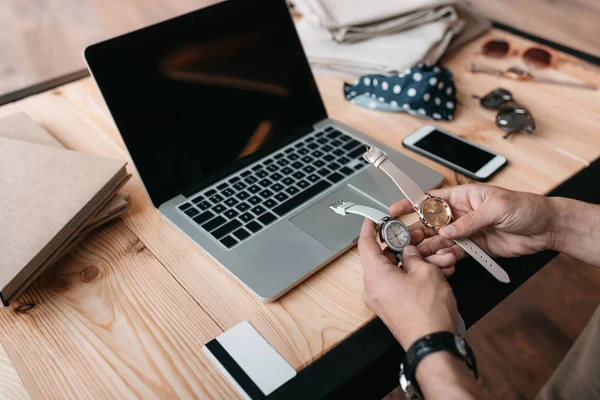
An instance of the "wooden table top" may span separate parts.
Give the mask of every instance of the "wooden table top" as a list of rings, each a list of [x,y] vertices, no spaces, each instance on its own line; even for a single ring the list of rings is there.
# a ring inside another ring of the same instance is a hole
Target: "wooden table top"
[[[169,397],[236,398],[237,394],[201,351],[202,345],[243,320],[248,320],[295,369],[302,369],[375,317],[362,303],[362,267],[355,247],[275,302],[266,304],[257,300],[186,237],[161,218],[145,192],[137,173],[124,189],[132,194],[132,208],[121,220],[97,231],[44,275],[10,307],[0,311],[0,397],[21,398],[165,398]],[[471,61],[501,68],[521,64],[518,56],[502,60],[488,59],[477,53],[483,41],[492,36],[507,38],[522,49],[532,43],[502,31],[493,31],[453,55],[446,64],[454,73],[460,104],[453,122],[436,122],[436,125],[505,155],[510,164],[489,183],[512,189],[540,193],[548,192],[600,156],[600,91],[587,91],[543,84],[517,82],[487,75],[472,75],[464,70]],[[93,82],[88,78],[0,107],[0,117],[24,110],[71,150],[128,160],[126,149]],[[321,76],[316,78],[330,116],[368,134],[445,175],[445,186],[466,183],[468,179],[403,148],[400,140],[427,121],[412,116],[363,109],[343,100],[341,78]],[[505,141],[493,122],[494,112],[480,108],[472,94],[482,95],[499,86],[512,91],[517,101],[529,108],[538,123],[534,135],[517,134]],[[590,82],[600,86],[600,68],[560,54],[556,69],[536,71],[539,75]]]

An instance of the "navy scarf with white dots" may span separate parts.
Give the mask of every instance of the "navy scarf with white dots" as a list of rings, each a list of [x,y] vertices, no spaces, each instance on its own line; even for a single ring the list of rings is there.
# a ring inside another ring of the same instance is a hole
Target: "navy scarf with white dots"
[[[449,70],[443,67],[420,64],[399,74],[390,76],[380,75],[363,75],[352,84],[345,83],[344,88],[345,98],[355,104],[372,109],[394,112],[404,112],[425,118],[451,121],[456,107],[456,88],[453,81],[452,74]]]

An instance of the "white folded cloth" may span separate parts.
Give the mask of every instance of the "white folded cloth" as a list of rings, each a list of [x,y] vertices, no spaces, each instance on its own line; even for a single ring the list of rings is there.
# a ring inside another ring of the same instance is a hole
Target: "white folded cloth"
[[[472,12],[458,0],[295,0],[294,3],[304,17],[297,25],[298,32],[313,68],[321,72],[331,72],[349,76],[354,76],[371,73],[392,73],[412,66],[419,62],[430,64],[436,64],[444,54],[452,51],[489,29],[490,23],[484,18]]]

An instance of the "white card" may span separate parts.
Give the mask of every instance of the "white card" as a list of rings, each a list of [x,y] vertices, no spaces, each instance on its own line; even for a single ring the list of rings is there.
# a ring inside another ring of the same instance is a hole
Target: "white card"
[[[272,393],[281,386],[296,376],[296,372],[274,348],[269,345],[266,341],[246,320],[225,332],[210,342],[203,346],[203,350],[245,399],[253,400],[263,398]]]

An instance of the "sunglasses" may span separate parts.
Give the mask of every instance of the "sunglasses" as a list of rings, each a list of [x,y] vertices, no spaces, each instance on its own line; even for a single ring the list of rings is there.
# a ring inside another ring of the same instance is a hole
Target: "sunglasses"
[[[532,115],[527,109],[515,102],[511,92],[505,89],[500,88],[494,90],[483,97],[473,95],[472,97],[479,100],[481,107],[492,110],[498,110],[495,121],[497,126],[507,133],[502,137],[506,139],[512,134],[517,132],[524,131],[530,134],[535,130],[536,126]]]
[[[555,58],[551,52],[545,48],[533,46],[527,49],[523,52],[522,57],[525,63],[533,67],[542,68],[550,67],[553,63]],[[490,57],[499,58],[507,56],[511,49],[509,42],[503,39],[493,39],[483,44],[482,51],[483,55]]]

